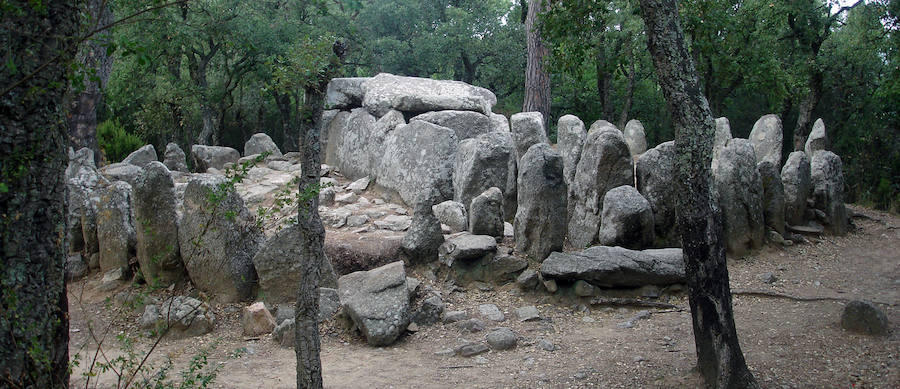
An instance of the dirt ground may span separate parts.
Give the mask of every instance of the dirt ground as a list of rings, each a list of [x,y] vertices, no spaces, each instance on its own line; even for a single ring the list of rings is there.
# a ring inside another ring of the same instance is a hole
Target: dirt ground
[[[606,307],[541,293],[522,292],[511,284],[484,291],[475,288],[455,293],[422,277],[425,283],[443,292],[447,310],[464,310],[476,318],[479,304],[496,303],[508,318],[502,323],[488,323],[487,331],[471,333],[451,325],[437,324],[406,335],[392,347],[369,348],[361,337],[336,329],[340,327],[331,322],[323,324],[322,361],[326,388],[576,388],[699,387],[702,383],[694,370],[695,356],[689,310],[683,293],[665,294],[659,299],[682,309],[659,309]],[[857,229],[846,237],[812,237],[810,243],[783,248],[768,247],[746,258],[728,260],[732,289],[739,292],[734,297],[735,321],[748,365],[763,388],[895,388],[900,386],[900,306],[900,217],[855,207],[853,211],[867,216],[854,219]],[[158,367],[166,357],[175,361],[174,377],[200,349],[217,343],[209,358],[211,365],[221,367],[211,388],[293,388],[295,380],[294,350],[279,347],[269,335],[250,340],[241,336],[240,304],[213,305],[217,322],[214,332],[200,337],[162,340],[148,361]],[[70,356],[78,354],[80,362],[71,375],[73,387],[85,387],[85,373],[98,349],[93,338],[105,339],[99,358],[113,358],[123,354],[115,335],[140,333],[137,323],[140,312],[128,310],[115,303],[115,291],[98,291],[99,274],[70,285]],[[842,330],[839,322],[845,299],[865,299],[877,302],[892,323],[892,334],[880,337],[860,335]],[[441,353],[465,341],[481,341],[492,327],[510,327],[519,337],[518,347],[509,351],[492,351],[470,359]],[[526,305],[538,306],[542,321],[519,323],[513,310]],[[89,387],[116,387],[116,374],[109,371],[91,379]],[[752,294],[747,291],[774,292],[797,297],[827,297],[835,300],[805,301]],[[649,311],[649,318],[636,321],[630,329],[619,325],[643,310]],[[143,337],[135,341],[138,351],[148,350],[154,339]],[[760,276],[770,271],[778,278],[773,284],[764,283]],[[555,344],[554,352],[538,347],[541,339]],[[235,358],[230,355],[241,348],[246,352]]]

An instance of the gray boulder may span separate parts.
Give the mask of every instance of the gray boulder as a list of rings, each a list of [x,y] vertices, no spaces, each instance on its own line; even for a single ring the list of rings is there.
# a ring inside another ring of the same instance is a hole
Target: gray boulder
[[[321,130],[322,149],[324,154],[323,163],[332,166],[337,166],[339,163],[339,157],[338,150],[340,149],[347,123],[351,113],[347,111],[338,111],[334,116]]]
[[[807,199],[810,197],[812,185],[811,181],[810,162],[808,157],[804,152],[796,151],[791,153],[781,171],[781,179],[784,191],[785,213],[785,220],[787,224],[797,226],[806,225],[806,220]]]
[[[397,261],[381,267],[367,271],[355,272],[341,277],[338,281],[338,288],[342,307],[365,337],[370,346],[386,346],[392,344],[406,328],[410,321],[409,298],[406,282],[406,272],[402,261]]]
[[[489,235],[495,237],[503,237],[503,195],[499,188],[492,187],[472,199],[469,211],[469,219],[468,226],[471,233],[477,235]]]
[[[492,117],[480,112],[468,111],[459,111],[450,110],[446,111],[429,112],[411,118],[410,121],[420,120],[451,129],[455,131],[457,138],[461,141],[471,138],[475,138],[483,134],[494,132],[499,125]]]
[[[257,283],[257,273],[252,260],[264,239],[262,231],[256,223],[254,215],[246,208],[242,199],[234,189],[227,186],[225,177],[201,174],[193,177],[186,187],[184,195],[183,214],[178,231],[181,253],[186,268],[194,285],[201,290],[214,295],[216,300],[222,302],[232,302],[246,300],[253,297]]]
[[[510,120],[511,124],[511,130],[516,147],[517,161],[521,159],[531,146],[538,143],[549,143],[544,126],[543,115],[539,112],[521,112],[511,116]]]
[[[618,247],[594,246],[579,252],[566,253],[554,252],[542,263],[540,271],[545,279],[567,281],[583,280],[595,285],[609,287],[634,287],[646,285],[665,285],[685,282],[685,274],[682,250],[674,248],[636,251]]]
[[[85,276],[88,272],[88,265],[80,254],[68,255],[65,265],[65,281],[74,281],[79,279]]]
[[[245,142],[244,149],[244,156],[260,154],[267,152],[271,153],[270,156],[278,157],[282,156],[282,153],[272,139],[266,133],[255,133]]]
[[[557,131],[558,137],[557,149],[563,158],[564,174],[566,185],[571,188],[575,175],[577,164],[581,156],[582,149],[587,135],[584,123],[576,116],[572,115],[565,115],[558,120]]]
[[[497,249],[497,243],[495,238],[491,236],[481,235],[469,235],[467,234],[448,239],[439,249],[439,257],[442,262],[450,267],[456,262],[461,261],[468,261],[484,259],[488,255],[493,255]]]
[[[370,143],[375,128],[376,118],[362,108],[352,109],[343,133],[343,138],[337,150],[338,156],[338,167],[343,175],[351,179],[356,179],[371,175],[375,170],[369,153],[375,153],[380,155],[381,151],[379,147],[373,147]]]
[[[432,295],[421,302],[421,303],[413,312],[410,320],[418,325],[431,325],[440,321],[445,307],[443,301],[440,296]]]
[[[516,165],[516,150],[510,132],[492,132],[473,139],[467,139],[460,142],[455,158],[453,173],[453,199],[467,207],[471,204],[472,199],[492,187],[498,187],[503,194],[505,210],[515,210],[516,187],[515,183]]]
[[[785,202],[784,189],[779,171],[771,162],[766,161],[758,164],[757,168],[761,181],[763,189],[763,208],[765,225],[769,228],[783,235],[785,231]]]
[[[186,275],[179,249],[179,243],[174,182],[168,169],[160,162],[151,162],[144,170],[144,174],[133,188],[132,198],[136,237],[137,257],[143,277],[151,285],[159,282],[162,286],[183,281]]]
[[[677,191],[673,190],[674,184],[676,156],[674,141],[670,141],[661,144],[641,155],[637,160],[636,164],[637,186],[638,190],[647,201],[652,209],[655,228],[656,246],[680,246],[680,240],[676,226]]]
[[[186,163],[186,156],[182,149],[174,141],[167,144],[164,157],[164,164],[170,171],[189,172]]]
[[[421,196],[424,198],[418,202],[415,207],[411,225],[403,239],[402,246],[409,259],[412,264],[427,263],[437,261],[439,248],[444,242],[444,238],[439,221],[435,216],[432,209],[432,200],[426,196]]]
[[[732,135],[729,120],[725,117],[715,118],[716,132],[715,131],[714,145],[714,149],[719,150],[727,145],[728,141],[732,139]]]
[[[525,254],[537,261],[541,261],[554,251],[561,251],[565,240],[566,222],[563,216],[567,210],[567,189],[563,172],[564,161],[561,155],[544,142],[531,147],[521,160],[518,175],[518,209],[515,216],[514,233],[517,252]]]
[[[338,290],[334,288],[320,287],[319,290],[319,307],[318,318],[319,322],[332,318],[340,309],[341,305]]]
[[[169,328],[167,335],[177,338],[199,336],[213,331],[215,320],[209,306],[199,300],[185,296],[175,296],[158,305],[147,305],[140,320],[141,327],[145,329],[154,329],[158,331]]]
[[[391,108],[399,111],[421,113],[433,111],[452,110],[475,111],[489,115],[493,106],[497,101],[496,96],[489,90],[471,85],[458,81],[436,80],[424,78],[398,76],[382,73],[362,83],[363,97],[362,105],[368,109],[373,115],[379,117],[387,113]]]
[[[320,160],[323,164],[326,160],[326,156],[328,149],[329,134],[328,131],[332,122],[337,116],[340,111],[335,109],[322,111],[322,116],[318,128],[320,135]],[[299,152],[290,152],[285,153],[285,157],[292,156],[289,160],[293,160],[296,159],[296,162],[300,162],[299,160],[301,156]]]
[[[325,245],[325,251],[335,270],[339,274],[345,274],[356,271],[372,269],[397,260],[403,256],[402,235],[359,234],[346,235],[330,232],[326,234]]]
[[[712,170],[718,202],[723,214],[725,238],[728,254],[734,256],[744,255],[749,249],[759,249],[764,241],[765,229],[763,207],[763,188],[759,173],[756,168],[757,162],[751,140],[734,138],[717,154],[712,163]]]
[[[109,183],[95,167],[93,151],[88,148],[83,148],[75,152],[69,149],[69,163],[65,171],[67,199],[67,240],[69,244],[69,252],[75,252],[84,250],[86,255],[97,252],[99,248],[96,244],[96,202],[90,198],[95,195],[96,188]]]
[[[272,303],[287,303],[296,301],[296,287],[304,282],[302,270],[304,262],[311,260],[311,256],[299,239],[300,233],[298,225],[292,225],[277,232],[263,244],[252,260],[259,280],[259,291],[265,301]],[[326,256],[320,263],[320,287],[335,288],[337,284],[337,277],[329,260]]]
[[[783,137],[783,132],[781,119],[777,116],[772,114],[762,116],[755,124],[749,136],[749,139],[755,152],[757,163],[765,161],[769,161],[775,166],[781,166],[781,156]]]
[[[813,156],[817,151],[826,150],[828,141],[827,139],[826,130],[823,120],[819,117],[815,122],[805,144],[804,150],[807,156]]]
[[[128,269],[129,259],[136,254],[136,236],[131,208],[132,186],[122,181],[116,181],[100,190],[100,200],[97,215],[97,232],[99,248],[99,265],[103,272],[115,269]]]
[[[400,126],[407,124],[402,112],[392,110],[378,119],[375,123],[374,127],[370,133],[368,141],[368,148],[366,153],[369,159],[369,167],[372,173],[372,177],[376,179],[379,178],[375,175],[380,171],[383,156],[380,150],[383,150],[385,141],[390,133]]]
[[[401,125],[387,135],[382,150],[381,172],[377,175],[379,184],[384,187],[398,192],[400,196],[406,204],[414,204],[420,192],[437,189],[437,201],[452,198],[452,174],[456,148],[458,141],[453,130],[421,121],[414,121],[407,125]]]
[[[824,210],[826,217],[826,223],[830,228],[832,233],[836,235],[845,235],[848,230],[848,219],[844,201],[844,182],[841,159],[836,154],[827,151],[817,151],[812,157],[810,164],[812,191],[812,198],[816,209]]]
[[[517,341],[517,336],[511,329],[504,327],[495,329],[486,335],[486,340],[492,350],[496,350],[500,351],[515,348]]]
[[[440,223],[449,226],[452,232],[457,232],[466,231],[468,228],[468,218],[466,208],[460,203],[452,200],[448,200],[434,206],[432,210]]]
[[[633,157],[637,156],[643,153],[647,150],[647,143],[643,125],[640,121],[634,119],[627,122],[624,131],[624,136],[630,152]]]
[[[226,163],[237,163],[241,156],[238,151],[229,147],[197,145],[193,145],[191,149],[192,159],[195,172],[205,173],[210,167],[221,171]]]
[[[632,185],[634,181],[633,164],[631,155],[622,133],[612,125],[604,121],[599,121],[592,126],[585,143],[581,157],[577,165],[575,179],[569,192],[568,207],[568,240],[575,247],[586,247],[596,240],[601,220],[602,200],[608,190],[623,185]]]
[[[143,176],[143,168],[135,165],[123,163],[115,163],[102,167],[100,171],[110,182],[119,181],[124,181],[131,185],[132,187],[136,185],[138,180]]]
[[[848,303],[844,308],[841,315],[841,327],[849,331],[872,335],[884,335],[890,333],[890,324],[884,312],[871,302],[865,301],[855,300]]]
[[[608,246],[620,246],[632,249],[640,249],[650,247],[654,242],[654,224],[653,213],[649,203],[633,186],[624,185],[609,190],[604,197],[601,218],[601,226],[598,236],[599,243]]]
[[[493,131],[498,132],[511,132],[510,125],[508,118],[502,114],[492,113],[490,115],[491,119],[494,124],[494,128]]]
[[[145,167],[149,163],[154,161],[158,161],[157,154],[153,145],[149,144],[142,147],[128,155],[122,162],[134,165],[141,167]]]
[[[326,109],[332,110],[335,109],[350,109],[362,106],[363,94],[362,84],[370,79],[367,77],[359,77],[357,78],[335,78],[330,81],[326,89],[325,104]]]

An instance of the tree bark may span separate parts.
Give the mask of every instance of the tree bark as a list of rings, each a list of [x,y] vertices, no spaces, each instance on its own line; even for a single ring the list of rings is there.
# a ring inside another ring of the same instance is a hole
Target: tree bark
[[[803,151],[805,147],[805,143],[809,133],[812,120],[812,114],[821,98],[823,85],[823,76],[822,72],[816,70],[812,76],[810,82],[810,91],[801,102],[798,108],[798,117],[793,136],[794,151]]]
[[[2,60],[5,65],[0,74],[0,142],[0,283],[0,387],[25,388],[68,388],[68,316],[64,276],[65,260],[65,181],[67,130],[62,112],[68,66],[75,53],[81,2],[63,1],[44,1],[39,6],[30,1],[8,1],[0,17],[0,46],[5,48]]]
[[[719,388],[757,388],[757,383],[747,367],[739,344],[733,318],[732,301],[722,235],[721,214],[713,204],[710,187],[710,167],[715,126],[708,102],[701,92],[697,71],[688,51],[680,24],[675,0],[639,0],[648,38],[648,44],[658,76],[659,83],[673,119],[677,154],[676,177],[679,207],[678,222],[681,232],[699,371],[709,386]]]
[[[539,13],[544,10],[547,3],[543,0],[529,0],[528,10],[525,22],[527,43],[527,56],[525,84],[525,94],[523,106],[523,112],[539,112],[543,115],[545,131],[550,131],[548,126],[551,102],[550,97],[550,77],[544,66],[544,58],[550,53],[541,38],[537,23]]]
[[[634,61],[635,61],[634,56],[632,56],[632,61],[629,66],[628,79],[627,83],[625,100],[623,106],[618,124],[619,129],[624,129],[628,119],[633,100],[636,72]]]
[[[109,41],[109,32],[100,32],[92,39],[83,43],[78,57],[84,68],[84,90],[71,98],[72,99],[67,117],[69,140],[72,147],[76,150],[86,147],[94,151],[94,155],[99,157],[101,155],[96,134],[98,109],[102,100],[101,89],[107,84],[112,68],[112,58],[108,56],[104,43]],[[87,8],[88,13],[92,19],[89,25],[94,28],[107,25],[112,22],[112,14],[105,0],[89,0]],[[92,81],[90,76],[96,76],[100,81]]]

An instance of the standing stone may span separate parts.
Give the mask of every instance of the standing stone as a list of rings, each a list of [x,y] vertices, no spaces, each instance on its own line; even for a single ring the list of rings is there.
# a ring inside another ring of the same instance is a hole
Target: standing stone
[[[381,73],[362,83],[363,98],[362,105],[374,115],[378,117],[382,116],[392,109],[404,112],[424,112],[448,110],[476,111],[488,115],[497,101],[496,96],[490,91],[484,88],[473,86],[460,81],[436,80],[425,78],[397,76],[385,73]]]
[[[152,144],[149,144],[142,147],[128,155],[122,162],[134,165],[141,167],[145,167],[149,163],[158,160],[156,151]]]
[[[584,123],[576,116],[572,115],[565,115],[559,119],[557,129],[558,138],[557,149],[563,158],[564,168],[564,174],[566,185],[571,188],[575,175],[577,164],[581,156],[582,149],[587,135]]]
[[[635,157],[645,152],[647,148],[646,138],[643,125],[640,121],[634,119],[627,122],[624,132],[624,136],[632,157]]]
[[[604,197],[601,224],[598,236],[598,242],[605,246],[619,246],[632,249],[642,249],[651,246],[654,242],[654,224],[653,213],[649,203],[633,186],[624,185],[609,190]]]
[[[363,93],[362,84],[370,79],[367,77],[359,77],[357,78],[335,78],[330,81],[326,89],[325,104],[326,109],[350,109],[362,106]]]
[[[194,171],[204,173],[210,168],[222,170],[226,163],[237,163],[240,158],[240,153],[236,150],[229,147],[197,145],[193,145],[191,149]]]
[[[492,187],[498,187],[504,195],[505,212],[510,209],[507,203],[511,203],[513,212],[515,204],[516,192],[515,180],[516,168],[516,150],[510,132],[492,132],[473,139],[466,139],[459,143],[458,150],[456,154],[453,172],[453,197],[455,201],[468,206],[475,197]]]
[[[522,158],[518,178],[519,187],[518,194],[518,209],[515,216],[514,227],[516,250],[527,255],[537,261],[541,261],[554,251],[561,251],[565,240],[566,224],[564,216],[567,209],[567,189],[563,173],[563,157],[546,143],[540,143],[531,147]]]
[[[270,152],[272,156],[278,157],[282,156],[282,153],[272,139],[266,133],[255,133],[245,142],[244,149],[244,156],[248,156],[262,154],[266,152]]]
[[[337,166],[339,162],[338,150],[340,149],[344,134],[350,114],[348,111],[341,111],[336,113],[327,126],[323,127],[322,139],[326,141],[321,145],[324,152],[324,156],[323,163],[332,166]]]
[[[786,223],[794,226],[801,226],[806,224],[806,218],[807,200],[810,196],[812,187],[811,180],[810,164],[809,159],[805,152],[795,151],[790,154],[781,172],[781,178],[784,190],[785,206],[785,219]]]
[[[462,141],[466,139],[475,138],[483,134],[494,132],[498,124],[492,117],[479,112],[469,111],[457,111],[450,110],[446,111],[429,112],[411,118],[410,121],[420,120],[451,129],[455,131],[458,139]]]
[[[433,200],[428,196],[422,196],[422,200],[417,203],[415,207],[411,225],[403,239],[402,244],[404,251],[410,259],[411,264],[428,263],[437,261],[439,248],[444,242],[444,237],[442,233],[440,223],[434,214],[432,208]]]
[[[378,148],[374,148],[370,143],[375,128],[376,118],[362,108],[357,108],[352,110],[346,124],[342,141],[338,147],[338,167],[343,175],[351,179],[356,179],[371,175],[374,171],[369,153],[377,153],[380,157],[382,150]]]
[[[716,129],[714,141],[714,150],[718,150],[726,146],[729,140],[733,139],[732,138],[731,130],[729,120],[725,117],[715,118]]]
[[[336,117],[340,111],[333,109],[329,110],[322,111],[322,116],[319,125],[318,130],[320,134],[320,162],[325,163],[328,146],[329,135],[328,131],[332,122]]]
[[[757,159],[751,142],[745,139],[732,139],[716,156],[712,164],[712,171],[714,178],[718,201],[724,216],[724,233],[728,254],[737,257],[743,255],[750,249],[759,249],[764,241],[763,191],[762,183],[756,167]]]
[[[167,144],[164,157],[164,165],[171,171],[188,172],[185,153],[182,150],[176,143],[172,142]]]
[[[815,208],[825,211],[827,223],[835,235],[843,235],[847,233],[848,227],[847,214],[844,202],[844,196],[843,192],[844,184],[841,159],[835,154],[829,151],[817,151],[813,156],[810,164],[812,191],[812,196]]]
[[[379,174],[377,175],[379,184],[384,187],[398,192],[400,196],[406,204],[414,204],[420,192],[437,189],[437,200],[452,198],[453,189],[451,180],[456,149],[459,143],[453,130],[421,121],[414,121],[409,124],[399,126],[387,135],[382,150],[383,155]]]
[[[502,114],[493,113],[489,115],[494,125],[493,131],[498,132],[511,132],[509,120],[507,117]]]
[[[496,187],[491,187],[473,199],[469,209],[469,231],[476,235],[489,235],[495,237],[503,237],[503,223],[504,217],[502,192]]]
[[[366,153],[369,159],[369,168],[372,174],[371,175],[374,179],[378,179],[377,175],[381,170],[382,159],[383,155],[380,151],[383,150],[385,141],[390,133],[400,126],[406,124],[403,113],[395,110],[391,110],[386,114],[378,119],[375,123],[374,127],[371,132],[368,141],[368,148]]]
[[[85,249],[85,230],[90,230],[90,225],[96,225],[96,212],[95,203],[90,198],[97,188],[108,183],[106,179],[95,169],[93,151],[88,148],[83,148],[75,152],[69,149],[69,164],[65,171],[68,206],[67,221],[67,237],[70,252],[77,252]],[[85,254],[95,252],[100,248],[89,248]],[[87,222],[88,228],[83,228],[82,219]]]
[[[769,161],[775,166],[781,166],[781,156],[783,137],[783,132],[781,119],[773,113],[762,117],[755,123],[749,137],[749,139],[755,151],[757,163],[765,161]]]
[[[133,189],[134,222],[136,234],[137,257],[143,277],[151,286],[158,282],[163,285],[180,282],[185,278],[185,270],[179,250],[179,243],[174,182],[168,169],[161,162],[152,162],[144,168],[144,173]]]
[[[130,258],[135,254],[136,236],[131,208],[132,186],[122,181],[117,181],[100,190],[100,199],[97,216],[97,232],[99,247],[99,261],[100,269],[104,272],[116,269],[128,269]]]
[[[457,232],[466,231],[468,228],[468,219],[467,212],[463,204],[452,200],[448,200],[434,206],[433,211],[439,222],[448,226],[449,226],[452,232]]]
[[[582,248],[592,244],[597,237],[601,220],[602,200],[608,190],[623,185],[630,185],[634,183],[633,163],[628,147],[621,132],[608,122],[599,121],[592,126],[585,143],[581,158],[578,163],[574,183],[569,191],[568,208],[568,240],[575,248]]]
[[[247,210],[242,199],[233,188],[228,188],[225,177],[205,174],[195,175],[187,185],[184,195],[183,215],[178,231],[181,253],[186,268],[194,285],[200,290],[214,294],[217,301],[224,302],[234,302],[253,298],[257,283],[257,275],[252,260],[264,238],[262,231],[257,224],[253,214]]]
[[[819,117],[815,122],[806,142],[804,150],[807,156],[813,156],[816,151],[826,150],[827,144],[827,139],[825,126],[823,120]]]
[[[137,182],[143,175],[143,168],[135,165],[123,163],[115,163],[102,167],[100,171],[110,182],[119,181],[124,181],[133,187],[135,186]]]
[[[277,232],[265,242],[253,258],[252,261],[257,273],[259,282],[259,291],[264,301],[272,303],[292,303],[296,301],[297,295],[297,287],[303,281],[302,272],[303,263],[309,260],[310,256],[301,244],[299,237],[299,226],[292,225]],[[320,267],[320,287],[335,288],[337,284],[337,276],[329,260],[326,256],[322,261]]]
[[[763,205],[765,225],[769,228],[783,235],[785,230],[785,202],[784,189],[779,171],[770,161],[758,163],[757,168],[763,187]]]
[[[511,130],[516,147],[517,161],[520,160],[532,145],[540,143],[549,143],[544,126],[543,115],[539,112],[523,112],[511,115]]]
[[[272,332],[276,326],[275,319],[265,306],[263,302],[257,302],[247,307],[244,307],[241,320],[244,336],[258,336]]]
[[[672,189],[674,184],[676,155],[674,141],[669,141],[661,144],[641,155],[636,162],[637,186],[639,192],[645,197],[653,211],[655,230],[656,246],[667,247],[680,246],[680,238],[676,224],[677,193]]]
[[[366,338],[369,345],[374,346],[384,346],[392,344],[406,328],[410,321],[409,298],[403,261],[397,261],[369,271],[361,271],[348,274],[339,278],[338,287],[341,304],[344,310]]]

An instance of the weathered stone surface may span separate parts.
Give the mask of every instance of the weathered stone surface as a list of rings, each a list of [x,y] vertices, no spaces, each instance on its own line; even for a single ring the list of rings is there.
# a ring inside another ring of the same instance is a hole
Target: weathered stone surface
[[[141,167],[145,167],[149,163],[158,160],[156,150],[152,144],[149,144],[142,147],[128,155],[122,162],[134,165]]]
[[[807,199],[810,197],[812,185],[811,181],[810,162],[808,157],[804,152],[796,151],[790,154],[784,166],[781,171],[781,178],[784,192],[785,212],[785,222],[791,225],[804,225],[807,206]]]
[[[177,143],[171,142],[167,144],[164,156],[164,164],[170,171],[189,172],[186,163],[186,156],[183,150],[179,147]]]
[[[219,170],[223,170],[226,163],[236,163],[240,158],[240,153],[236,150],[229,147],[197,145],[192,145],[191,150],[194,171],[203,173],[212,168]]]
[[[376,346],[384,346],[392,344],[407,326],[410,320],[408,291],[407,291],[405,270],[402,260],[369,271],[355,272],[341,277],[338,281],[341,303],[343,308],[366,338],[369,345]]]
[[[415,121],[407,125],[399,126],[387,135],[382,152],[383,156],[380,172],[377,176],[379,184],[383,187],[397,191],[406,204],[414,204],[419,193],[428,190],[437,189],[437,201],[452,198],[452,174],[456,148],[458,141],[453,130],[421,121]]]
[[[370,143],[375,130],[376,118],[362,108],[356,108],[351,111],[346,123],[346,127],[343,131],[343,137],[337,149],[338,157],[338,167],[343,175],[351,179],[355,179],[375,174],[375,168],[372,164],[373,159],[369,157],[371,152],[381,156],[382,149],[375,147]]]
[[[143,276],[151,285],[158,281],[163,285],[182,281],[186,275],[179,249],[179,245],[174,182],[168,169],[161,162],[151,162],[144,170],[144,174],[133,188],[133,206],[136,237],[137,256]]]
[[[381,117],[391,109],[406,112],[422,113],[433,111],[451,110],[474,111],[480,112],[486,115],[490,114],[493,106],[497,101],[496,96],[489,90],[457,81],[435,80],[424,78],[396,76],[384,72],[362,83],[362,88],[364,95],[362,103],[373,115]]]
[[[521,160],[518,175],[518,209],[515,216],[514,231],[517,252],[525,254],[537,261],[541,261],[554,251],[561,251],[565,240],[566,228],[566,221],[563,216],[567,210],[567,191],[563,171],[563,158],[546,143],[540,143],[531,147]]]
[[[468,208],[471,204],[472,199],[492,187],[498,187],[503,194],[504,204],[504,211],[515,210],[516,189],[516,150],[510,132],[493,132],[460,142],[455,158],[453,173],[453,199]]]
[[[100,190],[100,199],[97,215],[97,233],[99,248],[99,263],[101,270],[105,272],[114,269],[128,269],[129,259],[136,254],[136,235],[131,208],[132,186],[123,181],[116,181]]]
[[[369,185],[371,180],[368,176],[359,179],[349,184],[346,189],[356,194],[360,194],[366,190]]]
[[[499,188],[492,187],[472,199],[469,211],[469,219],[468,223],[470,233],[477,235],[489,235],[495,237],[503,237],[503,200],[502,193]]]
[[[411,321],[419,325],[431,325],[440,321],[444,308],[443,300],[438,295],[432,295],[424,300],[419,307],[414,310],[411,317]]]
[[[452,232],[459,232],[467,230],[468,226],[468,218],[466,208],[460,203],[452,200],[448,200],[434,206],[433,211],[439,222],[448,226],[449,226]]]
[[[603,198],[608,190],[619,186],[634,184],[633,162],[627,145],[621,132],[612,125],[604,121],[599,121],[592,126],[585,143],[581,158],[578,163],[575,178],[568,198],[568,240],[575,247],[586,247],[596,240],[600,225]]]
[[[340,149],[344,134],[350,114],[350,111],[338,111],[326,126],[325,124],[321,130],[322,147],[324,155],[323,163],[332,166],[337,166],[339,162],[338,150]]]
[[[319,306],[318,319],[320,322],[331,318],[339,311],[341,306],[338,290],[333,288],[321,287],[319,289]]]
[[[748,250],[760,248],[764,240],[763,188],[759,173],[756,168],[757,162],[751,141],[737,138],[731,140],[716,156],[712,163],[712,171],[719,205],[723,214],[725,238],[728,255],[739,256],[746,254]]]
[[[178,232],[182,258],[193,283],[198,289],[215,295],[216,301],[229,302],[245,300],[253,297],[257,283],[257,273],[252,261],[264,239],[264,235],[256,223],[255,217],[246,207],[237,192],[224,186],[225,177],[200,174],[193,177],[186,187],[184,196],[183,213]],[[216,201],[211,202],[210,197],[211,192]]]
[[[442,233],[440,223],[433,213],[432,206],[432,201],[424,196],[415,207],[411,225],[403,239],[402,246],[412,264],[427,263],[437,261],[439,248],[444,242],[444,237]]]
[[[365,234],[361,237],[356,234],[351,236],[329,232],[326,236],[325,243],[325,251],[337,274],[346,274],[357,271],[372,269],[402,258],[402,235],[392,236],[385,236]]]
[[[515,310],[516,315],[520,322],[536,321],[541,319],[540,314],[536,306],[526,306],[520,307]]]
[[[775,166],[781,166],[781,156],[783,137],[782,123],[780,118],[773,114],[769,114],[762,117],[755,123],[749,137],[749,139],[755,152],[757,163],[765,161],[769,161]]]
[[[257,302],[249,306],[243,308],[241,322],[244,336],[255,336],[267,334],[273,331],[276,325],[274,318],[265,306],[263,302]]]
[[[269,152],[271,156],[279,157],[283,154],[272,139],[266,133],[255,133],[244,143],[244,156],[247,156]]]
[[[520,288],[526,290],[531,290],[537,287],[540,280],[536,271],[532,269],[526,269],[517,277],[516,282]]]
[[[515,348],[517,341],[517,335],[510,329],[505,327],[501,327],[495,329],[486,335],[486,342],[490,345],[491,349],[500,351]]]
[[[855,300],[850,302],[844,307],[841,317],[841,327],[847,330],[872,335],[881,335],[888,334],[890,330],[890,324],[885,314],[873,303],[866,301]]]
[[[765,225],[769,228],[781,234],[785,232],[785,204],[784,189],[779,171],[770,161],[758,163],[757,168],[761,181],[763,189],[763,209]]]
[[[521,271],[527,268],[528,264],[528,261],[511,255],[496,255],[488,262],[490,280],[499,283],[515,280]]]
[[[213,331],[215,319],[208,305],[196,299],[185,296],[175,296],[158,305],[147,305],[140,320],[141,327],[145,329],[154,329],[161,330],[169,326],[168,335],[177,338],[199,336]]]
[[[596,285],[612,287],[633,287],[647,285],[664,285],[685,282],[685,272],[681,249],[655,249],[636,251],[618,247],[594,246],[579,252],[566,253],[554,252],[542,263],[541,272],[545,279],[573,281],[584,280]]]
[[[259,292],[265,301],[271,303],[287,303],[296,301],[296,287],[303,281],[302,274],[302,267],[304,262],[310,260],[309,255],[301,244],[299,237],[299,226],[292,225],[279,231],[265,242],[252,259],[259,281]],[[320,287],[335,288],[337,284],[337,277],[327,256],[322,260],[320,268]]]
[[[69,243],[69,251],[74,252],[84,250],[86,254],[97,252],[100,247],[85,244],[85,236],[96,243],[96,202],[91,199],[96,188],[109,183],[95,168],[93,151],[88,148],[83,148],[75,152],[69,149],[69,164],[65,172],[68,204],[67,223],[67,239]]]
[[[330,81],[326,89],[325,104],[326,109],[350,109],[362,106],[363,94],[362,84],[368,80],[368,77],[357,77],[355,78],[335,78]]]
[[[294,348],[295,332],[295,318],[290,318],[279,323],[272,332],[274,341],[284,348]]]
[[[633,186],[624,185],[609,190],[604,197],[601,224],[598,236],[599,243],[608,246],[620,246],[632,249],[643,249],[651,246],[654,241],[654,224],[653,213],[649,203]]]
[[[805,144],[804,151],[808,157],[812,157],[817,151],[826,150],[828,142],[825,125],[822,119],[818,118],[815,122]]]
[[[647,143],[643,125],[639,120],[631,119],[633,120],[628,121],[624,130],[624,135],[626,143],[632,156],[637,156],[643,153],[647,150]]]
[[[732,135],[729,120],[725,117],[715,118],[716,129],[714,141],[714,150],[721,149],[727,145],[728,141],[732,139]]]
[[[669,141],[661,144],[641,155],[636,162],[637,185],[638,190],[647,201],[653,211],[655,230],[656,246],[680,246],[680,240],[676,226],[676,210],[677,192],[673,190],[676,158],[674,141]]]
[[[403,215],[390,215],[373,223],[380,229],[388,230],[397,232],[404,231],[408,230],[412,225],[412,221],[411,217]]]
[[[495,304],[480,304],[478,308],[480,315],[486,319],[492,321],[496,322],[500,322],[505,321],[505,316],[499,309]]]
[[[841,159],[836,154],[827,151],[817,151],[812,157],[810,164],[812,195],[815,208],[823,210],[826,215],[826,222],[834,235],[845,235],[848,230],[848,222],[847,213],[844,202],[844,182]]]
[[[467,343],[456,348],[455,352],[462,357],[468,357],[475,356],[481,354],[490,350],[489,346],[483,343]]]
[[[582,297],[588,297],[593,296],[596,289],[593,285],[583,280],[579,280],[574,283],[574,288],[573,286],[575,296]]]
[[[549,143],[544,126],[543,115],[539,112],[523,112],[512,115],[510,119],[512,136],[516,147],[517,161],[521,159],[531,146],[538,143]]]
[[[468,319],[468,314],[464,311],[458,310],[460,311],[449,311],[445,312],[442,316],[442,322],[445,324],[450,324],[462,321]]]
[[[495,238],[491,236],[481,235],[471,235],[465,234],[449,239],[440,247],[440,257],[443,262],[450,264],[456,261],[480,259],[487,255],[495,253],[497,248],[497,243]]]
[[[558,120],[557,131],[558,137],[557,149],[563,158],[565,182],[569,188],[574,180],[577,164],[580,159],[582,150],[587,133],[584,123],[576,116],[572,115],[564,115]]]
[[[410,119],[411,122],[418,120],[424,121],[454,130],[458,139],[461,141],[472,138],[495,131],[499,124],[492,117],[480,112],[468,111],[459,111],[449,110],[445,111],[428,112],[414,117]]]
[[[85,276],[88,272],[88,265],[80,254],[76,254],[72,255],[68,255],[65,266],[65,277],[66,281],[72,281],[77,280]]]
[[[509,120],[507,117],[502,114],[492,113],[490,116],[494,124],[494,131],[499,132],[511,132]]]
[[[114,163],[101,168],[100,171],[110,182],[118,181],[122,181],[126,182],[132,186],[135,186],[137,182],[143,175],[143,168],[135,165],[123,163]]]

